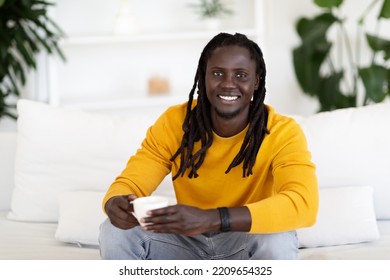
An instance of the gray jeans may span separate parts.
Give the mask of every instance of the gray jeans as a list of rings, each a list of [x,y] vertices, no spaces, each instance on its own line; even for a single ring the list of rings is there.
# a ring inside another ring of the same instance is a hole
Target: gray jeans
[[[145,231],[139,226],[133,228],[128,230],[124,230],[114,227],[108,219],[101,225],[99,238],[100,246],[100,252],[102,259],[157,260],[246,260],[250,259],[257,260],[262,259],[266,260],[279,259],[298,259],[298,243],[297,236],[295,231],[291,231],[273,234],[250,234],[239,232],[233,232],[214,234],[202,234],[194,237],[172,234],[153,233]]]

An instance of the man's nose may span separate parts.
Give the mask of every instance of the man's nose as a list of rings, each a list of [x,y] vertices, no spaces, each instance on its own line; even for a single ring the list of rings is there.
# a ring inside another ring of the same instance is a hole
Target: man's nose
[[[224,79],[222,83],[222,87],[225,88],[235,88],[236,86],[235,76],[233,75],[226,75],[225,74]]]

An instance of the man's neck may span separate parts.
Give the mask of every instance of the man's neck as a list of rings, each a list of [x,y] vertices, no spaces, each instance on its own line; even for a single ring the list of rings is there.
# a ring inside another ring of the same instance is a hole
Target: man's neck
[[[214,115],[216,116],[212,116],[212,125],[214,132],[218,135],[222,137],[230,137],[235,135],[239,133],[243,130],[245,129],[248,124],[248,119],[247,117],[244,121],[238,117],[236,117],[232,119],[228,119],[218,116]]]

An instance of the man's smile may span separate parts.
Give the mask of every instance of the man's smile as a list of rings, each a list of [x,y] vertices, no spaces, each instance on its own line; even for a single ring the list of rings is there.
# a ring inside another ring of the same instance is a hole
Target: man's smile
[[[222,95],[218,95],[219,98],[225,101],[234,101],[239,99],[239,96],[234,96]]]

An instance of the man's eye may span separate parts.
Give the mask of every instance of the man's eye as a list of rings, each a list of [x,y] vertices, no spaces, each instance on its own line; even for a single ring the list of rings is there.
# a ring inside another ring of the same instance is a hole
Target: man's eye
[[[245,73],[237,73],[236,76],[238,78],[247,78],[247,74]]]

